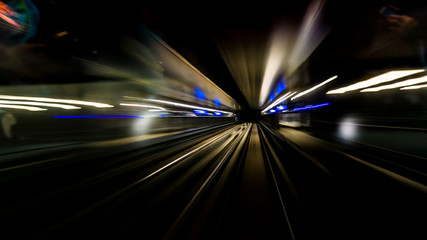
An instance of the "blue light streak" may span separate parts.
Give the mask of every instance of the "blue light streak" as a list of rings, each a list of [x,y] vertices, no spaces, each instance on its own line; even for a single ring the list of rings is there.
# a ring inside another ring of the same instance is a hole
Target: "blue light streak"
[[[317,108],[330,105],[330,103],[325,103],[321,104],[313,105],[308,105],[304,107],[296,108],[293,109],[293,111],[298,111],[310,109]]]
[[[75,116],[71,115],[73,116],[54,116],[54,118],[136,118],[143,119],[145,118],[141,116],[129,115],[73,115]]]
[[[269,112],[271,113],[275,113],[277,111],[274,109],[270,109]]]
[[[192,111],[197,115],[208,115],[208,112],[204,110],[196,110],[198,109]]]
[[[214,115],[217,116],[221,116],[224,115],[220,112],[214,112]]]
[[[269,100],[269,102],[271,102],[275,99],[275,95],[276,96],[274,92],[273,91],[270,95]]]
[[[286,89],[286,86],[284,82],[280,81],[277,86],[275,92],[276,97],[278,95]]]

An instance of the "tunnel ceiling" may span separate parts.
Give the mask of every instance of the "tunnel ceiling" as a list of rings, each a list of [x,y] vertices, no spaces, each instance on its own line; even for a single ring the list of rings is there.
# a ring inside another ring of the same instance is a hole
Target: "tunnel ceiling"
[[[178,2],[170,4],[165,10],[163,5],[154,2],[149,4],[149,11],[146,19],[149,26],[156,31],[173,47],[211,79],[224,89],[244,107],[258,108],[258,100],[267,57],[271,40],[270,36],[275,27],[285,22],[293,28],[300,23],[310,1],[281,2],[273,1],[262,2],[262,4],[243,1],[211,1],[203,4],[195,5]]]
[[[245,108],[260,109],[267,102],[269,94],[279,80],[285,81],[288,90],[299,88],[324,80],[336,74],[352,74],[370,64],[375,65],[379,63],[365,54],[373,23],[379,8],[385,2],[378,0],[371,1],[365,0],[350,4],[345,1],[306,0],[300,1],[277,1],[269,0],[260,2],[236,1],[204,1],[196,2],[168,1],[123,1],[119,4],[108,5],[98,0],[90,2],[80,0],[76,1],[36,1],[40,5],[45,5],[45,9],[55,8],[60,11],[53,11],[55,21],[62,20],[63,24],[78,28],[82,35],[94,42],[98,40],[103,44],[109,41],[115,41],[120,32],[132,29],[136,22],[140,22],[157,34],[167,43],[238,102]],[[45,16],[46,23],[50,18]],[[346,81],[346,77],[339,80]],[[389,63],[383,60],[382,64]],[[54,23],[51,28],[56,28]]]
[[[300,77],[301,73],[308,70],[320,78],[324,78],[332,74],[336,74],[337,69],[332,65],[341,63],[344,58],[346,62],[357,58],[358,50],[363,47],[364,31],[376,9],[382,1],[362,1],[350,8],[341,1],[263,1],[262,4],[239,1],[213,1],[196,5],[175,2],[166,6],[155,2],[149,4],[146,20],[147,25],[157,32],[173,47],[204,73],[244,106],[258,109],[266,99],[266,95],[260,96],[263,87],[262,82],[266,74],[269,57],[275,54],[280,56],[270,59],[274,66],[274,61],[280,61],[280,65],[273,72],[270,77],[274,83],[283,74],[287,80],[287,86],[291,88],[306,84],[311,80]],[[302,68],[305,62],[312,62],[310,69]],[[312,77],[316,81],[325,80]],[[267,92],[271,91],[272,85],[270,85]],[[310,61],[306,60],[311,55]]]

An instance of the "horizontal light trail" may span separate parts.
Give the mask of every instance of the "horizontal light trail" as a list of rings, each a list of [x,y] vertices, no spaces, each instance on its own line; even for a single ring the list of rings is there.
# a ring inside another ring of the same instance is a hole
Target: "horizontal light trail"
[[[54,116],[54,118],[138,118],[143,119],[145,118],[141,116],[127,115],[77,115],[73,116]]]
[[[18,96],[4,95],[0,95],[0,99],[17,100],[31,101],[48,102],[64,103],[80,105],[93,106],[99,108],[105,108],[114,107],[113,105],[105,104],[106,103],[92,102],[78,100],[49,98],[39,97]]]
[[[70,109],[81,109],[81,107],[79,107],[71,105],[60,104],[48,103],[38,102],[20,101],[16,101],[0,100],[0,104],[26,105],[36,106],[53,107],[65,109],[69,110]]]
[[[413,90],[422,88],[426,88],[427,86],[427,84],[422,84],[424,85],[418,85],[406,87],[399,89],[402,90]]]
[[[147,108],[151,108],[161,110],[167,110],[164,108],[160,107],[151,105],[137,104],[136,104],[120,103],[121,106],[127,106],[136,107]]]
[[[392,84],[387,85],[373,88],[369,88],[361,90],[361,92],[377,92],[382,90],[398,88],[412,85],[422,83],[427,82],[427,76],[422,77],[399,82]]]
[[[383,83],[392,81],[397,79],[400,78],[425,71],[425,69],[418,69],[416,70],[410,70],[394,71],[390,71],[386,73],[376,76],[367,80],[363,81],[341,88],[332,90],[327,92],[327,94],[341,94],[350,91],[352,91],[369,87],[375,85]]]
[[[187,108],[204,110],[209,111],[220,112],[224,113],[233,114],[232,112],[225,111],[216,109],[208,108],[192,105],[184,104],[170,101],[154,99],[144,99],[145,101],[149,101],[159,103],[176,106],[179,107]]]
[[[17,109],[33,111],[43,111],[47,110],[47,109],[36,107],[26,106],[16,105],[0,104],[0,108],[4,108]]]
[[[303,107],[298,108],[294,108],[293,111],[297,111],[310,109],[322,107],[330,105],[330,103],[322,103],[324,104],[310,105]]]

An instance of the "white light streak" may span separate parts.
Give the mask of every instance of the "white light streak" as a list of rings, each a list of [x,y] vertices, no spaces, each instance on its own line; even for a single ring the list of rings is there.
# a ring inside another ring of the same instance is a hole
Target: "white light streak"
[[[93,106],[99,108],[104,108],[115,107],[112,105],[107,104],[103,103],[95,102],[82,101],[78,100],[62,99],[49,98],[39,97],[16,96],[4,95],[0,95],[0,99],[17,100],[32,101],[49,102],[64,103],[80,105]]]
[[[425,88],[427,87],[427,84],[422,84],[424,85],[418,85],[406,87],[399,89],[402,90],[412,90],[416,89]]]
[[[272,41],[264,74],[261,86],[261,89],[259,97],[259,103],[261,107],[264,102],[266,98],[267,99],[269,92],[276,78],[278,73],[282,66],[285,56],[285,52],[287,52],[286,42],[287,42],[286,38],[287,36],[286,32],[282,29],[280,29],[275,32],[273,36]]]
[[[138,104],[134,104],[120,103],[120,105],[125,106],[139,107],[144,108],[149,108],[161,110],[166,110],[166,109],[161,107],[150,105]],[[151,111],[150,109],[149,111]]]
[[[418,78],[412,79],[396,83],[378,87],[374,88],[369,88],[361,90],[361,92],[375,92],[383,90],[390,89],[398,88],[412,85],[422,83],[427,82],[427,76],[426,76]]]
[[[261,112],[264,113],[273,107],[285,100],[296,94],[298,92],[292,92],[294,93],[289,92],[287,93],[272,103]]]
[[[375,85],[391,81],[407,76],[425,71],[425,69],[419,69],[415,70],[411,70],[393,71],[388,72],[369,79],[364,81],[359,82],[345,87],[333,90],[327,92],[327,94],[341,94],[350,91],[352,91],[369,87]]]
[[[231,112],[221,110],[208,108],[192,105],[185,104],[174,102],[162,100],[154,99],[143,99],[146,101],[156,102],[159,103],[176,106],[179,107],[195,109],[210,111],[223,112],[223,113],[234,114]]]
[[[144,181],[150,178],[155,175],[171,166],[185,158],[197,152],[201,149],[214,142],[221,138],[227,134],[231,132],[231,130],[229,130],[222,134],[212,139],[212,140],[207,142],[193,150],[187,153],[171,162],[162,167],[148,175],[142,179],[135,183],[139,183]]]
[[[332,77],[317,85],[309,89],[302,92],[291,98],[291,100],[297,99],[297,98],[309,93],[322,86],[334,80],[339,76],[336,75]]]
[[[0,104],[0,108],[4,108],[19,109],[33,111],[44,111],[48,109],[45,109],[37,107],[26,106],[16,105]]]
[[[297,37],[293,42],[296,42],[292,49],[291,56],[290,54],[287,70],[287,74],[290,75],[298,69],[301,65],[314,51],[321,43],[328,34],[331,29],[325,22],[324,15],[323,13],[326,0],[312,0],[306,11],[302,24],[300,27]]]
[[[16,105],[14,104],[21,105],[26,105],[37,106],[52,107],[61,108],[69,110],[72,109],[81,109],[81,107],[77,107],[72,105],[56,104],[50,103],[37,102],[21,101],[14,101],[0,100],[0,104],[11,104]]]

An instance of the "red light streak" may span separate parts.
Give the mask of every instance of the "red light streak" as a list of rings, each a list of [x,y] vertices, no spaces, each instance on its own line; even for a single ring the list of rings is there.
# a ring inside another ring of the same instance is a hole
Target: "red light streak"
[[[0,1],[0,18],[7,22],[8,23],[19,29],[21,28],[21,25],[11,18],[13,16],[18,16],[18,14],[11,8],[6,4],[4,2]]]

